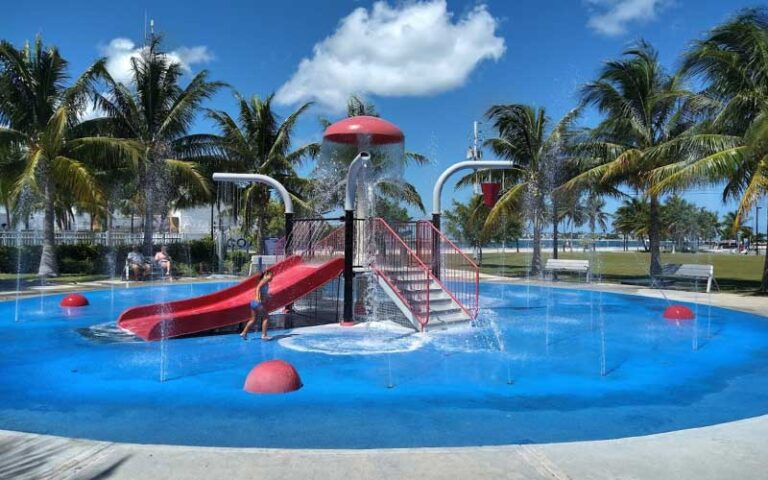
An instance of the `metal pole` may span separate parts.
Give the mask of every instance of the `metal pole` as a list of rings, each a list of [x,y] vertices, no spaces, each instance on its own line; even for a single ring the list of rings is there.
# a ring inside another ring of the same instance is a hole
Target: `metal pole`
[[[285,215],[285,235],[286,239],[285,248],[285,256],[287,257],[292,254],[293,240],[294,214],[286,212]]]
[[[463,169],[487,169],[491,170],[498,169],[508,169],[515,168],[514,161],[468,160],[456,163],[444,170],[438,179],[433,190],[433,224],[438,231],[440,231],[441,203],[441,196],[443,185],[452,174]],[[433,274],[439,279],[440,262],[440,242],[435,234],[432,246],[433,250],[432,254],[433,258]]]
[[[354,248],[353,250],[354,230],[354,211],[348,209],[345,213],[345,235],[344,252],[345,258],[343,277],[344,275],[344,295],[342,325],[354,325],[353,310],[353,281],[354,277],[353,266]]]
[[[360,152],[350,165],[346,178],[345,195],[345,212],[344,221],[345,225],[344,264],[344,296],[343,313],[341,325],[346,326],[354,325],[353,309],[354,297],[353,285],[354,275],[353,267],[354,259],[354,216],[355,196],[358,178],[370,156],[367,152]]]
[[[280,182],[273,178],[265,175],[257,174],[216,173],[213,173],[213,181],[222,181],[235,183],[239,183],[243,182],[248,183],[262,183],[274,188],[280,196],[284,204],[285,212],[293,214],[294,212],[292,200],[288,191]]]
[[[285,232],[286,238],[285,251],[286,257],[290,254],[292,247],[293,221],[294,213],[292,200],[289,193],[282,183],[271,177],[265,175],[255,174],[218,173],[213,173],[213,181],[219,181],[237,183],[258,183],[265,184],[275,189],[280,196],[284,204],[285,218]],[[220,264],[223,263],[222,255],[220,255]],[[220,237],[221,235],[221,227],[220,229]]]
[[[435,278],[440,278],[441,261],[440,256],[441,248],[439,235],[435,232],[431,232],[432,236],[432,272]],[[441,231],[441,213],[433,213],[432,220],[432,224],[438,232]]]

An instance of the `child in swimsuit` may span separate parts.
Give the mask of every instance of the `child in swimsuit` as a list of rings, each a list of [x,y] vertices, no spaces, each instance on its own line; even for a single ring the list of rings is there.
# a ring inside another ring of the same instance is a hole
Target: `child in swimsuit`
[[[248,332],[251,327],[256,321],[259,316],[263,316],[262,325],[262,340],[272,340],[267,334],[269,317],[265,307],[265,303],[269,295],[269,284],[275,275],[270,271],[265,272],[255,288],[254,297],[250,304],[251,312],[251,316],[240,335],[246,341]]]

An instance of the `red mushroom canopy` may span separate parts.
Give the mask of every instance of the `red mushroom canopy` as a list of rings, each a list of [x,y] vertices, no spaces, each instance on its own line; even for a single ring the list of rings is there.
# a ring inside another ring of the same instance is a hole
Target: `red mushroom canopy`
[[[369,137],[370,144],[375,145],[379,145],[401,143],[404,141],[404,134],[398,127],[391,123],[378,117],[366,116],[356,116],[341,120],[329,126],[324,133],[324,140],[330,141],[335,143],[358,144],[361,137],[365,136]]]

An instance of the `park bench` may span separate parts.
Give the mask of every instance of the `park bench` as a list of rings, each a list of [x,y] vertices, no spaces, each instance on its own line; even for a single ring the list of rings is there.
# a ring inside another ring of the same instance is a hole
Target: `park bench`
[[[590,264],[588,260],[553,259],[551,258],[547,260],[543,271],[552,273],[561,272],[565,272],[584,273],[587,282],[589,282],[591,278]]]
[[[675,280],[691,280],[697,283],[699,280],[706,281],[706,292],[709,293],[714,282],[717,287],[717,283],[714,277],[714,266],[710,264],[665,264],[663,268],[663,273],[656,278]]]

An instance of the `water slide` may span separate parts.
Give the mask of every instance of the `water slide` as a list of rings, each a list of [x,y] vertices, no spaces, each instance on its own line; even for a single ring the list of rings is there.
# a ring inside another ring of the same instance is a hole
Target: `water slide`
[[[261,277],[260,273],[235,285],[207,295],[172,302],[140,306],[127,309],[119,317],[117,323],[119,327],[129,331],[145,340],[156,340],[206,331],[247,321],[250,315],[250,302],[253,298],[255,288]],[[266,303],[267,311],[274,311],[290,304],[321,287],[339,276],[343,272],[344,258],[335,258],[320,265],[308,264],[299,256],[291,256],[269,268],[275,275],[270,285],[270,297]]]

